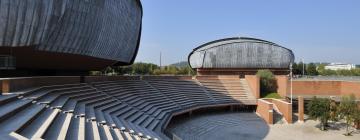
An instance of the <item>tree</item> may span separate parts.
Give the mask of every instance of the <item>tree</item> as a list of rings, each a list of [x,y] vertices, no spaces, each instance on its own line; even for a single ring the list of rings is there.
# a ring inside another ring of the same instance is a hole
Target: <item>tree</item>
[[[337,75],[336,71],[332,70],[326,70],[326,69],[319,74],[325,76]]]
[[[319,120],[320,122],[321,127],[320,128],[321,130],[325,130],[326,129],[326,125],[330,117],[330,99],[324,98],[319,98],[313,97],[313,99],[308,103],[307,108],[309,112],[309,117],[316,120]]]
[[[338,107],[335,100],[331,100],[330,107],[330,120],[333,121],[337,121],[338,111]]]
[[[300,62],[297,64],[299,71],[300,69],[301,74],[303,74],[303,69],[304,71],[305,76],[307,73],[306,64],[302,63],[304,62]],[[303,68],[304,66],[304,70]]]
[[[347,125],[346,128],[346,133],[343,135],[350,136],[352,132],[349,131],[349,128],[352,123],[354,123],[356,114],[358,110],[357,104],[355,100],[355,96],[353,95],[349,95],[351,96],[343,96],[341,99],[341,101],[339,107],[339,112],[340,118],[345,120]]]
[[[260,89],[261,97],[263,97],[270,93],[277,92],[277,89],[278,87],[276,79],[272,72],[269,70],[260,70],[257,72],[257,76],[261,77],[260,78]]]
[[[318,74],[322,75],[326,69],[325,68],[326,64],[319,64],[319,66],[317,68]]]
[[[296,75],[301,75],[302,73],[302,64],[301,66],[296,63],[293,63],[293,67],[292,65],[293,69],[293,74]]]
[[[360,107],[358,107],[354,114],[354,123],[356,128],[359,129],[360,127]]]
[[[318,70],[317,72],[316,65],[314,63],[310,63],[309,65],[308,63],[307,70],[307,75],[309,75],[313,76],[318,75]]]

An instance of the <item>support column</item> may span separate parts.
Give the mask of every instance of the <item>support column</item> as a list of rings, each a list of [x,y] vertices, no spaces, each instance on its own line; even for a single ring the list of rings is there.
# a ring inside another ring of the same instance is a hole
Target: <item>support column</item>
[[[304,98],[302,96],[298,96],[298,121],[300,122],[304,122]]]

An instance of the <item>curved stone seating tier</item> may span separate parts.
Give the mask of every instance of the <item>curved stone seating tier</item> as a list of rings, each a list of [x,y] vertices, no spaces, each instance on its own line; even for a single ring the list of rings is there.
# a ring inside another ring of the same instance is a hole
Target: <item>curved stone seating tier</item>
[[[22,92],[0,96],[0,136],[11,139],[102,139],[170,139],[164,135],[163,131],[172,116],[184,112],[203,107],[212,106],[234,105],[238,104],[255,105],[255,99],[250,92],[249,88],[245,80],[237,78],[229,77],[222,79],[218,77],[200,77],[198,80],[187,77],[181,77],[175,78],[169,77],[165,78],[149,76],[143,79],[126,79],[115,81],[107,81],[77,84],[47,86],[35,88]]]

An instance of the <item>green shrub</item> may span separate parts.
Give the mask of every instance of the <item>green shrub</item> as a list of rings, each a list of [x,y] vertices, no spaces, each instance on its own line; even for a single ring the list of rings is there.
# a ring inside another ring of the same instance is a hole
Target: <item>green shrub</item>
[[[357,116],[358,107],[357,105],[355,96],[353,94],[349,96],[343,96],[340,102],[339,108],[339,112],[340,118],[345,120],[347,125],[346,129],[346,133],[343,135],[350,136],[351,134],[351,132],[349,130],[350,125],[355,122],[356,122]]]
[[[260,89],[261,97],[265,97],[268,93],[272,93],[277,92],[278,84],[277,86],[277,81],[275,77],[271,71],[269,70],[259,70],[256,75],[260,77]]]
[[[277,93],[269,93],[263,98],[269,98],[282,99],[282,97]]]
[[[320,122],[321,127],[320,128],[321,130],[325,130],[326,129],[325,126],[326,126],[329,119],[331,118],[330,114],[331,108],[330,110],[331,103],[330,99],[323,98],[319,98],[313,97],[313,99],[307,104],[308,114],[310,118],[315,120],[319,120]]]

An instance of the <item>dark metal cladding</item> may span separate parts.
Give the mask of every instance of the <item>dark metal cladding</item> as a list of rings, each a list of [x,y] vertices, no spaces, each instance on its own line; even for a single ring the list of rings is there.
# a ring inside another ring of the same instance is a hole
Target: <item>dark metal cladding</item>
[[[252,38],[239,37],[241,38],[229,38],[213,41],[200,46],[196,48],[189,54],[188,59],[189,63],[192,68],[259,68],[263,69],[272,68],[278,69],[285,68],[283,69],[289,68],[290,63],[294,62],[294,56],[293,52],[289,49],[283,47],[274,43],[268,41]]]
[[[104,60],[111,60],[113,64],[129,64],[133,63],[138,50],[141,33],[141,25],[143,12],[140,0],[0,0],[0,48],[5,47],[9,48],[32,47],[34,51],[70,54],[98,58]]]

